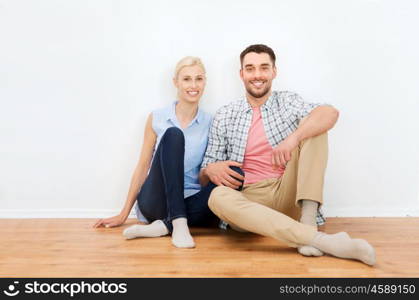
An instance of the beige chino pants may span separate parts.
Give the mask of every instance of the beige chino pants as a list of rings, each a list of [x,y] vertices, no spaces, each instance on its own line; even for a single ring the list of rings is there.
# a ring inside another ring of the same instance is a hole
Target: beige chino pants
[[[292,156],[286,167],[284,175],[278,179],[267,179],[257,183],[245,185],[241,192],[224,186],[218,186],[212,192],[209,199],[209,207],[219,218],[230,224],[233,228],[252,232],[277,239],[292,247],[309,244],[318,230],[314,227],[298,222],[301,213],[300,200],[304,199],[316,201],[321,205],[323,201],[323,190],[324,176],[327,163],[328,151],[327,133],[319,135],[302,141],[296,149],[292,152]]]

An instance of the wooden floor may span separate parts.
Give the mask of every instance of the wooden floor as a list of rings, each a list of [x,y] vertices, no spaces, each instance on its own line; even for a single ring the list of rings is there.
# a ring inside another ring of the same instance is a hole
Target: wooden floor
[[[377,265],[372,268],[357,261],[340,259],[328,256],[309,258],[299,255],[295,249],[289,248],[272,239],[248,233],[240,233],[212,228],[193,228],[192,233],[198,246],[194,249],[178,249],[172,246],[169,237],[136,239],[128,241],[121,236],[122,229],[135,223],[136,219],[130,219],[123,227],[92,229],[93,219],[0,219],[0,277],[419,277],[419,218],[405,218],[328,218],[327,223],[321,230],[330,233],[345,230],[354,237],[365,238],[376,248],[377,258]]]

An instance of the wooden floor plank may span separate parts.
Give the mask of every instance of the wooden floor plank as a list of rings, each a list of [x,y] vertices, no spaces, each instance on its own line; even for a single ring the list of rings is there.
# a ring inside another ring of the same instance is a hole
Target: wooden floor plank
[[[407,218],[328,218],[327,223],[321,230],[330,233],[346,231],[352,236],[366,239],[375,247],[377,255],[377,263],[373,268],[356,261],[340,259],[328,256],[307,258],[300,255],[295,250],[284,245],[273,239],[248,233],[238,233],[230,230],[226,231],[214,228],[193,228],[192,233],[198,246],[194,249],[178,249],[172,246],[169,237],[136,239],[127,241],[120,235],[123,229],[135,223],[136,219],[130,219],[125,225],[118,228],[106,228],[94,229],[90,226],[96,221],[92,219],[0,219],[0,277],[419,277],[419,218],[405,217]]]

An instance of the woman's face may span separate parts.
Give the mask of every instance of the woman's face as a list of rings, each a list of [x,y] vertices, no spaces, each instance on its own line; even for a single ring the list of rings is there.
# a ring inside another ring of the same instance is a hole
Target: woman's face
[[[205,73],[203,69],[198,65],[197,65],[183,67],[179,72],[177,78],[174,79],[174,83],[178,90],[178,95],[179,101],[185,101],[191,103],[197,103],[200,99],[204,91],[206,80]]]

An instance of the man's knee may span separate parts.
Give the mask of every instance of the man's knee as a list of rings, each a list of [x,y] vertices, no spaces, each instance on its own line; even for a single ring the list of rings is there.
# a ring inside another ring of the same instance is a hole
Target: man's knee
[[[318,137],[323,140],[327,143],[328,135],[328,131],[326,131],[316,136],[311,137],[306,139],[306,140],[312,138],[310,139]],[[307,121],[308,117],[308,116],[305,117],[300,120],[300,121],[298,126],[301,127],[303,123],[304,124]]]
[[[299,122],[298,126],[300,127],[301,126],[307,121],[308,117],[309,116],[306,116],[302,118]]]
[[[225,196],[227,192],[231,189],[225,186],[217,186],[217,187],[213,189],[209,198],[208,203],[209,208],[213,211],[216,210],[220,203],[227,200]]]

